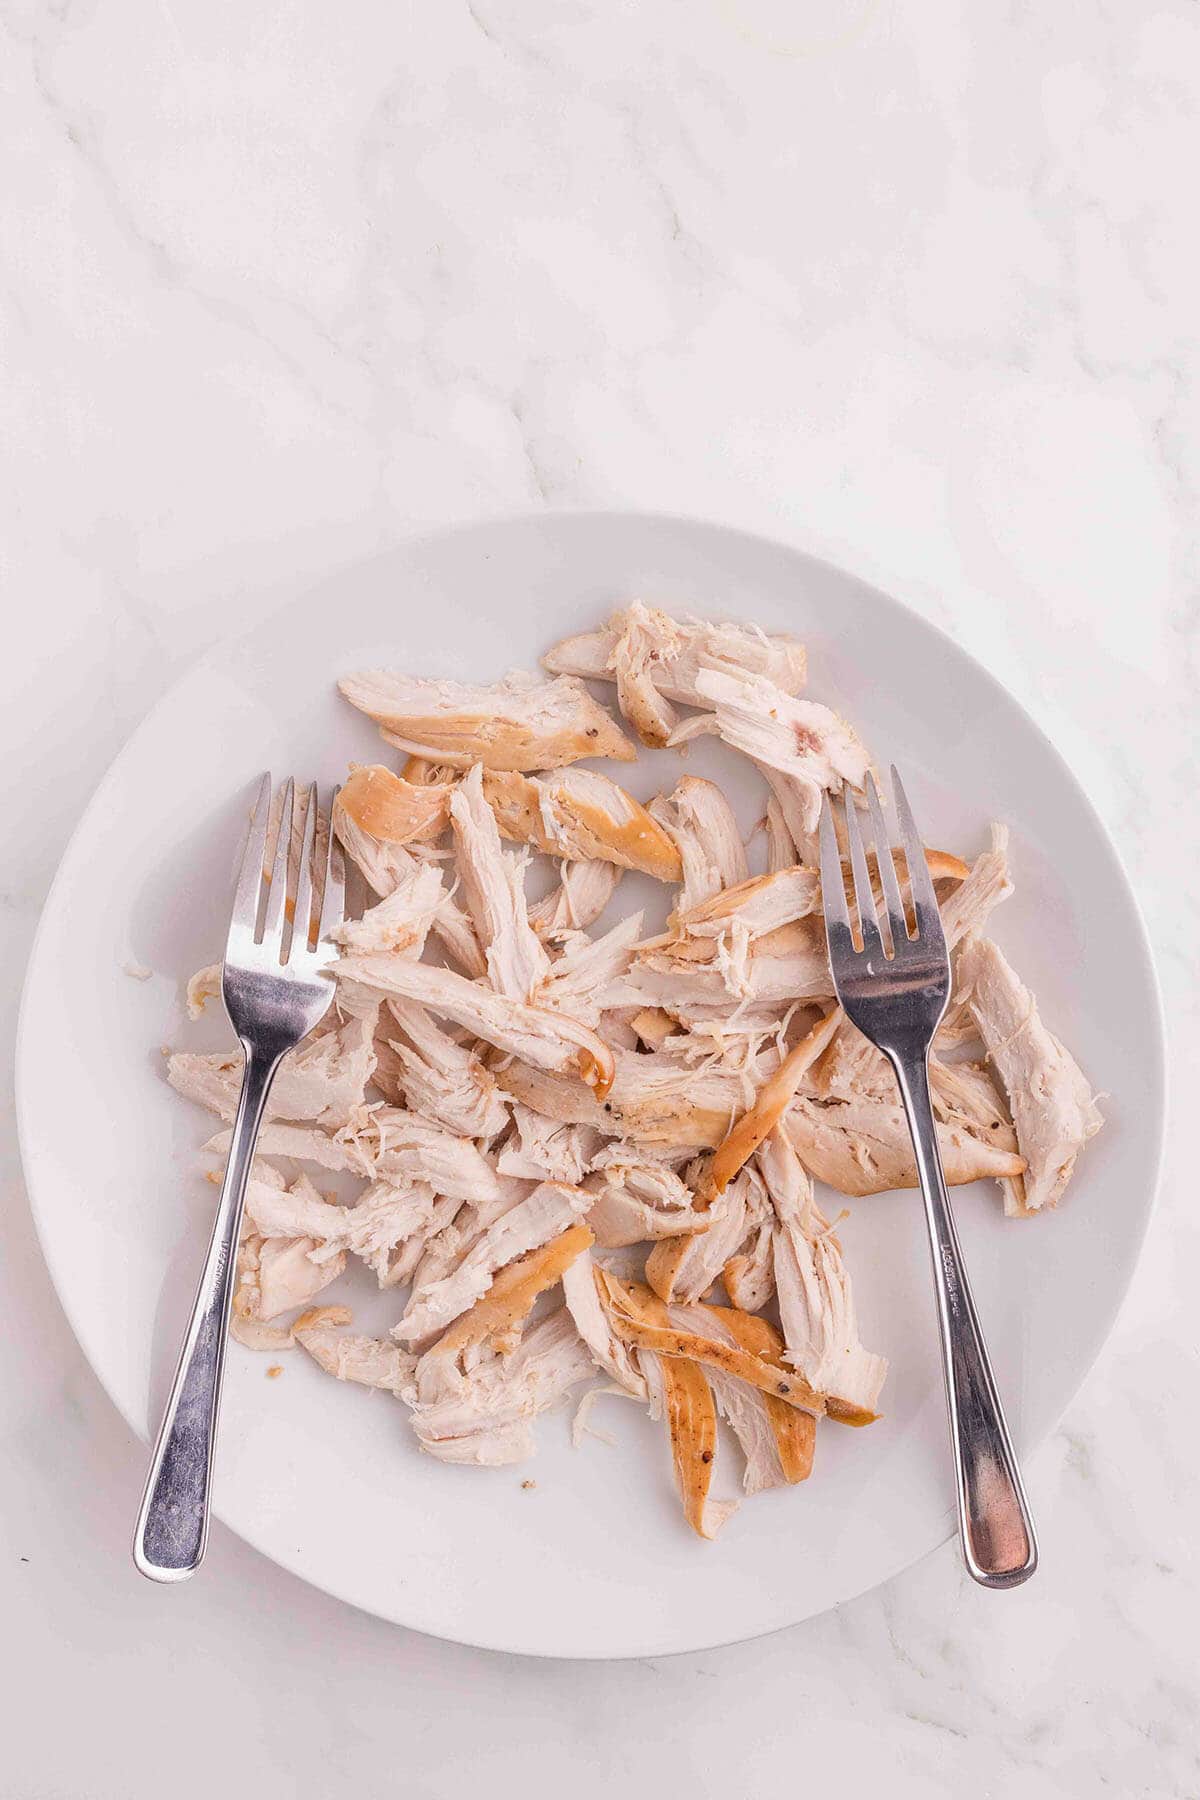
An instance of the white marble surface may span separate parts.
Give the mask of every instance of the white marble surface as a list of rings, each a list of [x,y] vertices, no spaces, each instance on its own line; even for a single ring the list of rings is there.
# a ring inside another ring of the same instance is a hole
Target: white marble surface
[[[294,0],[4,0],[0,41],[0,565],[9,606],[0,712],[5,824],[0,915],[5,1015],[11,1021],[37,912],[65,840],[107,761],[169,681],[218,635],[338,564],[431,523],[536,507],[612,504],[696,512],[787,536],[879,579],[951,630],[1016,688],[1083,777],[1126,854],[1161,958],[1183,1116],[1197,1065],[1197,504],[1200,499],[1200,276],[1193,192],[1200,147],[1200,10],[1184,0],[1047,8],[917,0],[477,0],[326,7]],[[883,1590],[794,1631],[731,1651],[647,1664],[552,1666],[469,1652],[394,1630],[309,1591],[218,1530],[203,1580],[170,1592],[136,1581],[126,1551],[143,1459],[86,1368],[55,1303],[25,1209],[9,1107],[4,1134],[3,1356],[0,1360],[0,1663],[6,1700],[0,1790],[18,1800],[259,1795],[544,1793],[609,1794],[622,1776],[661,1794],[789,1796],[814,1783],[854,1796],[1195,1796],[1200,1790],[1196,1728],[1198,1213],[1182,1142],[1172,1144],[1156,1226],[1120,1322],[1096,1370],[1032,1469],[1045,1568],[1031,1588],[996,1598],[969,1588],[949,1547]]]

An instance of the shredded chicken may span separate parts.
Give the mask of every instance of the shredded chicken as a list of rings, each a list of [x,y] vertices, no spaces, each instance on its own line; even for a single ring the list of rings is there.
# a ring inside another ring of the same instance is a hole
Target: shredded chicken
[[[592,771],[565,769],[550,777],[535,779],[512,773],[489,773],[484,779],[484,790],[504,837],[569,861],[604,861],[625,869],[639,870],[665,881],[678,881],[682,874],[680,854],[671,837],[643,806],[615,782]]]
[[[1070,1054],[1042,1023],[1035,1002],[996,946],[980,937],[964,946],[958,958],[958,975],[990,1059],[1005,1086],[1024,1164],[1024,1196],[1014,1197],[1007,1210],[1031,1213],[1057,1205],[1071,1177],[1081,1148],[1103,1123],[1087,1080]]]
[[[486,769],[528,771],[555,769],[587,757],[609,757],[623,761],[634,761],[636,752],[607,711],[593,700],[581,683],[562,676],[546,683],[529,674],[513,673],[491,687],[472,686],[454,681],[410,678],[385,670],[343,676],[338,685],[342,695],[381,726],[385,740],[409,753],[450,767],[467,768],[480,762]]]
[[[542,659],[545,667],[552,672],[617,683],[620,707],[648,744],[667,742],[661,726],[670,714],[661,707],[662,700],[703,707],[707,701],[699,680],[700,672],[714,669],[765,676],[790,695],[803,688],[807,672],[804,646],[789,637],[774,637],[738,624],[709,622],[686,616],[675,618],[636,601],[613,615],[604,630],[563,640]],[[649,728],[642,733],[641,717]]]
[[[892,1068],[834,1003],[814,839],[825,794],[860,793],[870,761],[858,733],[822,700],[804,698],[804,647],[748,625],[710,623],[630,599],[599,630],[559,642],[544,659],[552,679],[516,672],[486,686],[375,670],[343,677],[344,698],[375,720],[403,762],[352,765],[319,841],[332,829],[371,896],[336,932],[335,1006],[278,1070],[247,1188],[230,1331],[250,1351],[303,1351],[321,1371],[397,1399],[422,1452],[459,1466],[502,1467],[532,1455],[537,1418],[577,1388],[575,1442],[598,1394],[622,1394],[663,1423],[684,1515],[698,1537],[713,1538],[736,1506],[713,1492],[723,1420],[745,1496],[807,1479],[820,1419],[862,1426],[876,1418],[888,1363],[862,1341],[839,1213],[814,1184],[854,1197],[916,1184],[912,1147]],[[994,824],[989,847],[969,865],[947,850],[926,851],[952,956],[953,996],[929,1058],[930,1088],[946,1180],[996,1179],[1011,1216],[1053,1208],[1100,1119],[1088,1083],[984,929],[1011,889],[1007,829]],[[755,874],[731,805],[715,782],[686,774],[643,802],[589,760],[634,761],[635,745],[582,680],[606,682],[636,737],[656,750],[715,735],[760,781]],[[229,1126],[238,1105],[244,1059],[237,1046],[168,1057],[168,1082]],[[372,1283],[395,1309],[380,1336],[353,1332],[348,1308],[312,1302],[343,1275]],[[223,983],[216,963],[187,982],[186,1014],[198,1020]],[[638,898],[621,919],[606,911],[620,883]],[[232,1133],[223,1128],[205,1148],[224,1158]],[[857,1224],[868,1256],[873,1208]]]

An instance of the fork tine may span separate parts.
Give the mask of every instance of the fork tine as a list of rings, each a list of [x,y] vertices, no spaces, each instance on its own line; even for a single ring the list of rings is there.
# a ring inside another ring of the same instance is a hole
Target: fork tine
[[[823,910],[828,934],[836,927],[850,935],[850,922],[843,878],[840,850],[838,845],[830,796],[826,792],[823,796],[819,828],[820,866]]]
[[[265,772],[261,778],[250,821],[231,914],[231,926],[254,933],[257,921],[258,906],[263,876],[270,811],[272,780],[270,772]]]
[[[294,782],[290,777],[283,788],[269,890],[264,916],[262,944],[279,949],[281,961],[283,923],[286,907],[294,796]]]
[[[307,953],[311,936],[313,890],[312,875],[318,802],[318,788],[313,782],[307,790],[305,820],[300,854],[289,958],[296,952]]]
[[[843,797],[847,836],[863,952],[879,956],[883,949],[875,903],[857,813],[852,794],[848,788],[843,790]]]
[[[868,772],[866,780],[866,790],[873,831],[876,858],[892,943],[893,955],[901,940],[907,937],[907,923],[890,840],[873,774]]]
[[[345,867],[343,853],[334,829],[334,812],[341,786],[334,788],[330,798],[328,818],[328,838],[320,920],[318,931],[318,944],[326,941],[332,931],[342,924],[345,910]]]
[[[940,931],[940,916],[932,880],[925,857],[923,842],[919,833],[900,776],[893,764],[891,770],[895,807],[905,854],[913,903],[915,935],[919,937],[936,923]]]

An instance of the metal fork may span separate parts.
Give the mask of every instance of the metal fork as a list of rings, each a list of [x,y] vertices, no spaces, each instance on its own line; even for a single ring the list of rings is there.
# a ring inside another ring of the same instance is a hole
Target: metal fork
[[[228,1325],[247,1180],[270,1089],[282,1058],[318,1025],[333,999],[334,984],[326,969],[339,953],[329,937],[344,913],[344,871],[330,826],[316,936],[312,931],[317,788],[308,788],[289,933],[287,906],[295,798],[294,782],[288,780],[282,792],[269,879],[265,876],[272,795],[271,775],[263,774],[237,884],[223,967],[222,996],[245,1057],[244,1075],[212,1237],[154,1453],[138,1517],[133,1550],[136,1567],[149,1578],[162,1582],[184,1580],[200,1566],[207,1544],[213,1457]]]
[[[820,824],[821,878],[830,963],[837,997],[849,1019],[888,1059],[896,1075],[911,1134],[930,1239],[963,1552],[971,1577],[989,1588],[1014,1587],[1029,1578],[1037,1568],[1037,1546],[1027,1500],[966,1275],[938,1150],[928,1076],[929,1049],[950,997],[950,965],[941,919],[923,848],[899,775],[891,771],[914,919],[910,932],[878,793],[870,774],[866,785],[878,880],[885,904],[885,920],[879,918],[856,806],[847,796],[844,811],[861,948],[853,935],[831,800],[825,796]]]

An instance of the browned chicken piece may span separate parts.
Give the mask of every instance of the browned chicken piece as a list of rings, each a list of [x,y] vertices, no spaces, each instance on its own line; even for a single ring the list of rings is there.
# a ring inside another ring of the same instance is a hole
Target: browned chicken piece
[[[636,600],[613,615],[604,630],[563,640],[542,659],[547,670],[617,683],[620,707],[649,745],[665,744],[674,718],[668,701],[694,706],[707,705],[699,684],[700,672],[713,669],[766,675],[788,693],[799,692],[807,678],[804,646],[787,636],[770,636],[741,625],[700,620],[686,614],[676,619]]]
[[[524,888],[525,862],[503,848],[493,811],[484,797],[481,766],[475,765],[455,790],[450,805],[458,874],[467,908],[479,942],[484,946],[489,979],[497,992],[517,1001],[527,1002],[551,970],[548,954],[528,921]]]
[[[636,1151],[626,1144],[617,1143],[597,1155],[585,1185],[594,1198],[586,1218],[601,1248],[616,1248],[688,1234],[703,1222],[693,1209],[691,1191],[677,1173],[661,1164],[639,1160]]]
[[[666,1419],[675,1478],[686,1520],[698,1536],[712,1541],[736,1508],[736,1502],[713,1500],[710,1496],[717,1446],[717,1411],[705,1369],[690,1359],[658,1357],[644,1352],[642,1362],[651,1396],[651,1412]]]
[[[437,1015],[466,1026],[479,1037],[539,1068],[576,1075],[603,1100],[613,1079],[612,1052],[593,1030],[552,1009],[532,1007],[492,991],[450,970],[379,954],[343,960],[338,966],[339,976],[421,1004]]]
[[[337,685],[345,698],[380,724],[386,740],[407,752],[447,766],[465,768],[481,761],[487,769],[527,771],[555,769],[583,758],[606,757],[632,761],[637,753],[609,715],[578,681],[563,677],[550,681],[515,672],[497,684],[478,686],[446,680],[426,680],[388,671],[371,671],[344,676]]]
[[[418,855],[409,847],[376,839],[365,832],[346,814],[335,807],[335,832],[346,854],[358,869],[373,892],[385,899],[412,877],[421,864]],[[432,927],[443,948],[468,975],[475,977],[486,975],[485,957],[470,921],[448,893],[442,899],[432,922]]]
[[[362,954],[383,951],[419,957],[424,950],[426,939],[446,897],[442,875],[436,866],[417,863],[410,872],[402,876],[391,893],[357,919],[347,921],[329,934],[345,951]]]
[[[484,777],[484,791],[503,836],[568,861],[605,861],[626,869],[639,870],[665,881],[679,881],[683,872],[678,851],[664,828],[623,787],[594,771],[563,769],[537,779],[514,773],[490,773]]]
[[[852,1292],[839,1241],[815,1201],[811,1180],[783,1130],[776,1130],[760,1149],[757,1160],[771,1198],[777,1224],[772,1238],[776,1289],[787,1360],[816,1390],[825,1394],[829,1417],[858,1425],[872,1420],[887,1371],[886,1359],[867,1351],[861,1343]]]
[[[657,1322],[661,1316],[655,1309],[664,1305],[644,1284],[621,1281],[608,1270],[598,1270],[599,1288],[616,1334],[625,1342],[663,1357],[681,1357],[724,1371],[795,1408],[820,1418],[825,1412],[824,1398],[799,1374],[790,1374],[778,1364],[738,1345],[719,1343],[693,1332]]]
[[[610,901],[624,872],[614,864],[599,859],[580,862],[563,862],[557,885],[541,900],[530,905],[528,912],[530,923],[544,941],[553,943],[576,931],[586,930],[598,918]]]
[[[670,795],[659,795],[649,803],[648,811],[670,836],[678,851],[682,868],[682,889],[677,902],[677,911],[686,912],[749,878],[749,870],[736,819],[721,790],[711,781],[686,775],[678,782]]]
[[[415,1285],[406,1312],[392,1334],[401,1342],[418,1345],[428,1342],[476,1302],[487,1290],[498,1271],[529,1250],[542,1246],[587,1213],[592,1197],[579,1188],[546,1181],[489,1227],[460,1263],[445,1277],[428,1285]]]
[[[818,824],[823,793],[840,793],[845,785],[860,790],[870,766],[868,753],[851,727],[821,703],[797,699],[763,676],[702,669],[695,680],[702,703],[714,707],[716,728],[724,741],[763,767],[787,778],[784,784],[772,783],[790,831],[798,843],[811,838]]]
[[[304,1041],[283,1059],[269,1098],[269,1117],[318,1121],[332,1128],[343,1124],[362,1106],[362,1094],[374,1071],[374,1018],[348,1019],[334,1031]],[[231,1123],[236,1113],[245,1062],[240,1050],[207,1054],[175,1053],[168,1059],[167,1078],[175,1090]]]
[[[917,1186],[910,1135],[898,1095],[869,1094],[826,1101],[798,1093],[785,1116],[787,1132],[801,1159],[814,1176],[844,1194],[859,1197],[882,1191]],[[946,1181],[953,1186],[988,1177],[1000,1179],[1024,1173],[1023,1157],[996,1147],[975,1125],[936,1122],[937,1135]]]
[[[510,1112],[493,1076],[476,1052],[461,1044],[442,1029],[422,1005],[394,996],[383,1007],[382,1029],[389,1034],[389,1048],[396,1062],[395,1078],[407,1106],[460,1136],[489,1140],[505,1128]]]
[[[740,1445],[745,1461],[743,1488],[748,1497],[777,1486],[799,1482],[811,1474],[817,1419],[709,1364],[704,1371],[721,1416],[726,1419]],[[782,1366],[782,1343],[770,1324],[739,1307],[673,1306],[667,1312],[668,1324],[720,1344],[750,1352],[762,1361]]]
[[[1071,1177],[1081,1148],[1103,1123],[1088,1082],[1069,1052],[1041,1021],[1035,1001],[994,943],[979,937],[962,946],[957,972],[990,1058],[1008,1094],[1017,1137],[1024,1160],[1024,1208],[1029,1214],[1058,1203]]]
[[[461,775],[461,769],[450,765],[437,763],[417,756],[408,756],[402,766],[401,775],[406,782],[418,786],[451,786]]]
[[[428,1407],[416,1407],[411,1420],[420,1447],[444,1462],[491,1467],[522,1461],[534,1452],[532,1421],[571,1389],[594,1375],[595,1367],[567,1309],[560,1308],[525,1332],[512,1354],[482,1362],[473,1369],[460,1394]]]
[[[335,831],[338,813],[349,817],[361,831],[377,841],[403,845],[416,840],[434,840],[441,834],[448,820],[450,799],[453,789],[451,783],[416,784],[404,779],[383,765],[354,765],[335,802]]]

